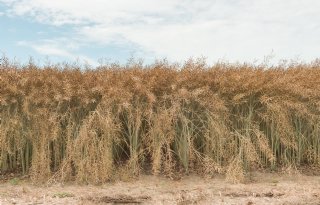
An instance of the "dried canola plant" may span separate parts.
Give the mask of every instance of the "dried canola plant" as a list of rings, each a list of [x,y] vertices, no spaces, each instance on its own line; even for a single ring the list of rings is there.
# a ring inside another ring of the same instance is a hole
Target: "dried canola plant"
[[[278,170],[283,167],[320,166],[320,65],[318,61],[308,64],[292,64],[268,68],[261,66],[219,63],[210,67],[201,61],[189,61],[181,66],[162,61],[146,66],[136,63],[121,66],[114,64],[103,66],[93,70],[84,70],[67,65],[38,67],[31,63],[24,66],[18,66],[5,61],[0,68],[0,173],[16,173],[29,176],[36,181],[75,181],[89,183],[101,183],[127,176],[132,177],[145,172],[172,176],[176,173],[196,173],[201,175],[212,176],[216,173],[226,174],[227,179],[234,181],[243,181],[249,171],[257,169]]]

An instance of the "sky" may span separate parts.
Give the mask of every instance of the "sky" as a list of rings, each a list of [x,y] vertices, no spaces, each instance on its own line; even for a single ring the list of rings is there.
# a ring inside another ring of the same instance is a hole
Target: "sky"
[[[165,58],[172,62],[183,62],[191,58],[205,58],[209,64],[219,61],[238,62],[262,62],[270,58],[274,61],[284,59],[291,60],[312,61],[320,56],[320,0],[190,0],[163,0],[159,1],[149,0],[8,0],[0,0],[0,52],[10,58],[25,62],[31,57],[37,62],[72,62],[79,61],[94,65],[101,63],[126,63],[130,58],[141,59],[147,64]]]

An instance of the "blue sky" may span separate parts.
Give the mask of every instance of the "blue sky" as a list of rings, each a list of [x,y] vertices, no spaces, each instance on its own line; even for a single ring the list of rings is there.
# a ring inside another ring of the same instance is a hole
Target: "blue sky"
[[[41,63],[48,59],[53,62],[73,62],[77,60],[97,66],[99,58],[109,62],[117,62],[124,63],[131,57],[144,59],[145,63],[150,63],[157,59],[166,58],[170,61],[181,62],[189,58],[206,57],[209,64],[220,60],[235,62],[262,62],[266,56],[271,55],[274,62],[284,59],[292,59],[310,61],[320,57],[320,1],[316,0],[216,0],[164,0],[160,1],[142,0],[120,0],[116,1],[100,0],[0,0],[0,51],[12,59],[16,57],[17,61],[26,62],[31,57]]]

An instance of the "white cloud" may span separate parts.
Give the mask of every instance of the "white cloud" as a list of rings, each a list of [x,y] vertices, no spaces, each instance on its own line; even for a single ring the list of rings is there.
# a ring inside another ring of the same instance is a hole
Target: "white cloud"
[[[78,59],[84,60],[86,62],[92,65],[97,65],[97,62],[90,58],[84,55],[78,54],[78,55],[74,53],[76,52],[69,51],[75,49],[72,44],[74,43],[70,42],[72,43],[67,43],[63,41],[59,40],[48,40],[46,41],[35,42],[23,41],[19,41],[16,45],[29,47],[31,48],[38,53],[45,56],[49,56],[64,57],[70,60],[74,61]]]
[[[184,60],[191,56],[206,56],[210,60],[217,60],[221,58],[229,60],[252,61],[257,58],[262,58],[273,50],[275,55],[279,58],[292,58],[298,55],[303,59],[310,60],[316,57],[320,52],[320,38],[320,12],[318,12],[320,1],[314,0],[285,0],[281,1],[275,0],[261,0],[257,1],[251,0],[204,0],[200,1],[192,0],[164,0],[160,1],[140,0],[120,0],[116,1],[106,0],[18,0],[0,0],[9,6],[11,15],[28,16],[42,23],[58,26],[65,25],[72,26],[75,31],[74,35],[80,40],[75,43],[95,43],[108,45],[112,44],[129,45],[136,45],[146,55],[158,57],[167,57],[173,60]],[[51,50],[51,53],[60,53],[55,50]]]

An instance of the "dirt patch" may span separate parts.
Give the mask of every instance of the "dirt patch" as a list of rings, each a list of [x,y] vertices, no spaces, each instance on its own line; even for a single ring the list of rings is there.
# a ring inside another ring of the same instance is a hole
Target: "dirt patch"
[[[249,196],[258,197],[279,197],[285,195],[285,193],[277,193],[269,192],[263,193],[247,192],[235,192],[231,193],[227,193],[223,196],[232,197],[251,197]]]
[[[20,179],[13,183],[10,180],[0,183],[0,205],[13,204],[47,204],[51,205],[74,204],[86,205],[101,204],[173,204],[181,205],[198,204],[238,204],[242,205],[269,204],[276,204],[295,205],[299,204],[320,205],[320,176],[308,176],[300,174],[288,175],[284,175],[273,173],[254,173],[252,177],[252,182],[244,184],[233,184],[225,181],[224,177],[220,176],[210,179],[201,178],[197,176],[189,176],[183,177],[179,180],[172,180],[164,177],[146,176],[142,176],[137,180],[109,183],[98,186],[69,184],[57,184],[49,186],[32,185],[27,179]]]
[[[105,203],[122,204],[140,204],[147,201],[151,199],[151,197],[149,196],[137,196],[135,197],[127,195],[118,195],[116,196],[111,197],[111,196],[93,197],[89,197],[83,200],[87,200],[96,203]]]

